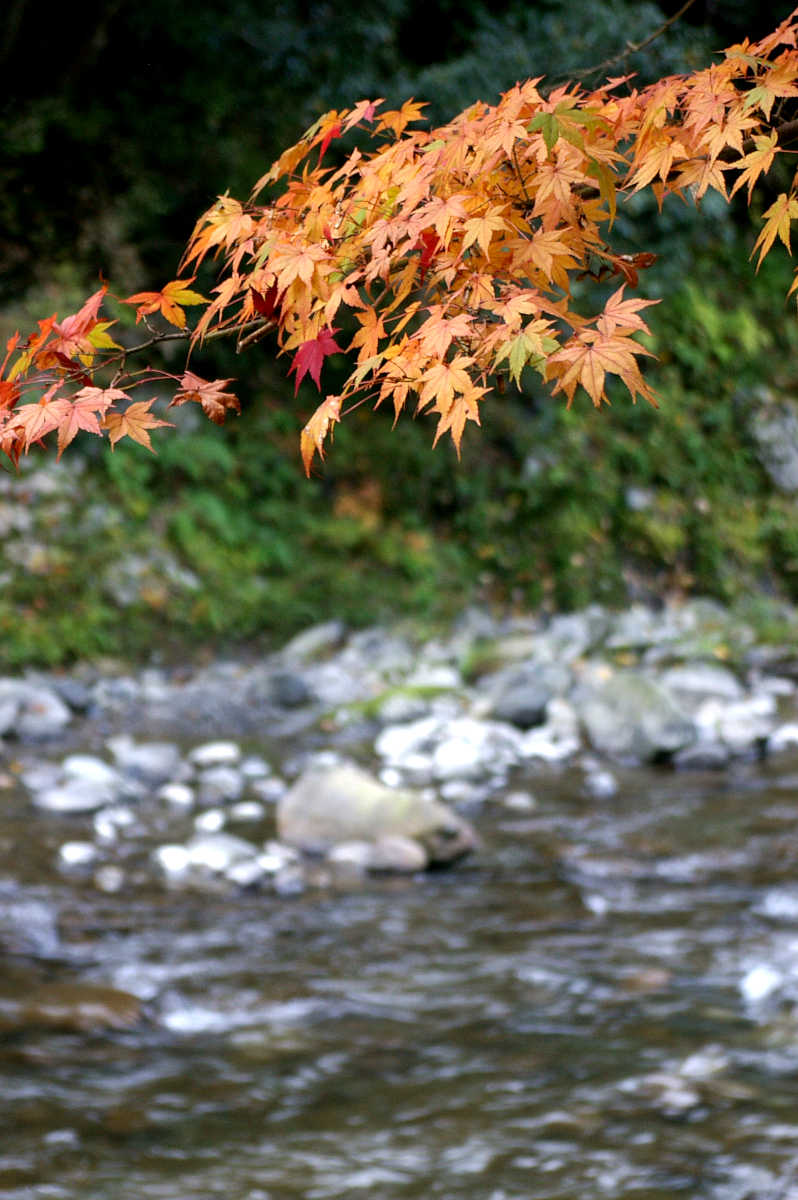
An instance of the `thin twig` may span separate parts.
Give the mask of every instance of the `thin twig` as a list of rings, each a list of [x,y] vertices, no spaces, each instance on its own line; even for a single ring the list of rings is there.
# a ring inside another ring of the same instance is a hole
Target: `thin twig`
[[[569,78],[578,79],[584,79],[599,72],[604,73],[611,68],[626,59],[632,54],[637,53],[645,49],[661,36],[683,16],[697,0],[687,0],[680,9],[663,23],[660,27],[640,43],[627,42],[624,50],[596,65],[571,74]]]

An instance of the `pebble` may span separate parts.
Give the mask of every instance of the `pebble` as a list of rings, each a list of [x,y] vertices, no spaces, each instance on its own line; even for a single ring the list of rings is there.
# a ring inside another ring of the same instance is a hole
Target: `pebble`
[[[239,745],[232,741],[216,741],[202,744],[193,748],[188,755],[188,760],[196,767],[202,769],[218,766],[228,766],[238,763],[241,758],[241,750]]]
[[[92,842],[73,841],[62,844],[58,852],[59,865],[64,868],[80,868],[91,864],[98,858],[98,849]]]
[[[93,783],[86,780],[72,779],[59,786],[49,787],[33,793],[32,800],[35,806],[53,813],[67,814],[72,813],[89,813],[102,808],[114,800],[114,790],[105,783]]]
[[[156,794],[158,798],[174,808],[186,810],[192,808],[195,802],[194,790],[188,785],[183,783],[172,782],[163,785]]]

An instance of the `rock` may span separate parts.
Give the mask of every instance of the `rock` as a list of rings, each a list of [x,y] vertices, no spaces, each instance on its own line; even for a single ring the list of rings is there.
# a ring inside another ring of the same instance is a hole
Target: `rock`
[[[503,722],[485,721],[464,717],[447,720],[433,716],[407,724],[388,727],[381,732],[375,744],[376,751],[389,765],[422,778],[426,773],[439,780],[458,778],[476,778],[499,774],[519,762],[522,756],[522,735],[512,726]]]
[[[696,709],[704,700],[714,698],[730,701],[741,700],[744,695],[744,689],[735,675],[728,668],[706,663],[698,662],[677,666],[665,671],[660,677],[659,681],[672,695],[677,702],[689,711]]]
[[[202,744],[193,748],[188,755],[188,760],[196,767],[203,770],[209,768],[219,766],[231,766],[239,762],[241,755],[241,749],[237,743],[230,741],[217,741]]]
[[[530,759],[538,758],[548,762],[561,762],[577,753],[581,747],[579,732],[579,721],[575,710],[569,702],[560,698],[554,698],[548,702],[546,710],[546,720],[544,724],[528,730],[522,735],[521,752],[523,758]]]
[[[414,838],[393,834],[378,837],[372,848],[368,869],[373,873],[413,874],[423,870],[429,865],[425,848]]]
[[[53,813],[84,813],[96,811],[113,802],[115,795],[114,789],[105,783],[71,778],[61,785],[46,788],[33,794],[32,801],[36,807]]]
[[[248,860],[254,860],[258,854],[257,848],[251,843],[241,838],[226,833],[198,834],[185,845],[189,858],[189,865],[194,868],[199,868],[215,873],[226,873],[233,865]]]
[[[124,774],[149,786],[156,787],[168,782],[176,781],[182,762],[179,749],[175,744],[166,742],[148,742],[136,743],[129,735],[123,734],[108,740],[108,746],[116,761],[119,770]]]
[[[68,779],[82,780],[94,783],[100,783],[112,788],[118,787],[120,783],[119,773],[107,763],[93,755],[81,754],[73,754],[66,757],[61,764],[61,770]]]
[[[58,862],[60,867],[67,871],[86,867],[94,864],[98,856],[98,849],[92,842],[78,841],[71,841],[61,845],[58,854]]]
[[[752,754],[763,749],[776,724],[777,705],[773,696],[767,694],[747,698],[729,703],[715,699],[706,700],[695,713],[695,722],[703,737],[708,740],[718,739],[735,755]]]
[[[9,881],[0,881],[0,951],[4,954],[46,959],[57,957],[61,951],[55,909],[45,901],[28,895],[17,885]]]
[[[194,790],[185,783],[167,783],[158,789],[157,797],[173,808],[185,810],[192,808],[195,801]]]
[[[45,687],[22,681],[0,678],[0,734],[11,733],[24,740],[39,741],[59,736],[72,719],[71,711],[55,692]]]
[[[296,635],[282,649],[282,658],[300,663],[304,663],[331,653],[342,645],[346,635],[346,626],[336,619],[312,627]]]
[[[654,680],[636,671],[625,671],[581,686],[574,692],[573,701],[593,747],[598,751],[618,760],[643,762],[674,754],[696,740],[696,730],[692,722],[676,704],[668,692]]]
[[[42,1028],[84,1033],[101,1031],[130,1029],[140,1022],[143,1014],[141,1001],[134,995],[114,988],[82,983],[58,983],[43,986],[30,995],[22,998],[0,998],[0,1027],[6,1031]]]
[[[763,388],[760,394],[760,405],[751,424],[751,433],[757,448],[759,459],[776,487],[784,492],[791,493],[798,491],[798,409],[793,401],[788,399],[777,400]]]
[[[497,720],[507,722],[525,729],[539,724],[544,720],[547,704],[556,695],[562,695],[570,688],[572,674],[563,666],[554,662],[539,662],[501,672],[499,678],[492,681],[493,696],[489,712]]]
[[[335,844],[355,840],[374,842],[387,835],[400,835],[415,839],[423,846],[430,862],[446,862],[457,858],[474,848],[475,836],[469,824],[443,804],[414,792],[388,788],[358,766],[345,764],[326,768],[311,768],[304,772],[278,803],[277,822],[280,839],[309,853],[327,853]]]
[[[243,776],[235,767],[224,765],[217,765],[204,770],[198,779],[198,791],[201,802],[212,804],[238,800],[243,792],[244,783]]]

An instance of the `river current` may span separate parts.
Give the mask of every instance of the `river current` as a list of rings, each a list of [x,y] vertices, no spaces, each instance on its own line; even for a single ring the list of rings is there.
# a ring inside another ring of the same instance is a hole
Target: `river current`
[[[9,1000],[55,983],[114,986],[145,998],[143,1018],[120,1030],[42,1028],[33,1020],[7,1029],[0,1042],[0,1195],[12,1200],[346,1200],[365,1197],[387,1200],[662,1200],[679,1195],[716,1200],[796,1200],[798,1193],[798,762],[782,756],[777,764],[739,763],[723,772],[618,771],[618,794],[604,801],[584,797],[577,772],[535,766],[511,779],[536,802],[525,810],[497,794],[469,813],[482,842],[477,853],[453,867],[412,878],[375,878],[288,898],[253,892],[176,891],[135,870],[151,847],[128,844],[128,888],[105,895],[86,878],[58,876],[52,859],[70,829],[70,819],[33,813],[23,791],[6,790],[0,823],[2,870],[57,910],[66,957],[42,961],[10,956],[3,964],[2,993]]]

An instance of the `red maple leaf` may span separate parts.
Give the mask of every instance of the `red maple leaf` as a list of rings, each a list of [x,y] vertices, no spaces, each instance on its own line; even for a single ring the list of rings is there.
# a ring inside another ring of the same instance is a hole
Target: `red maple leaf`
[[[306,374],[309,374],[320,391],[320,371],[325,357],[336,352],[342,352],[342,348],[335,342],[333,335],[340,331],[336,326],[327,329],[323,329],[316,338],[308,340],[301,344],[296,353],[289,374],[296,370],[295,391],[296,396],[300,383]]]
[[[421,274],[421,283],[423,284],[427,271],[441,243],[437,233],[432,230],[424,230],[419,236],[417,245],[419,245],[422,251],[420,262]]]
[[[269,319],[274,318],[278,311],[279,306],[278,302],[279,296],[277,285],[273,284],[264,292],[259,292],[254,288],[250,288],[250,294],[254,310],[259,315]]]

